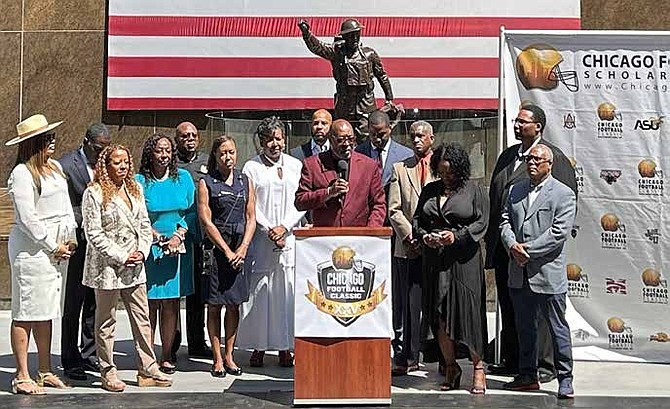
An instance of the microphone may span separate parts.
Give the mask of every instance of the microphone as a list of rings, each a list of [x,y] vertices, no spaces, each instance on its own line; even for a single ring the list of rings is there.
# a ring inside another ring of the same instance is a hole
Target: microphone
[[[349,171],[349,165],[348,161],[342,159],[337,162],[337,172],[338,178],[348,181]]]
[[[348,181],[349,173],[349,165],[348,161],[341,159],[337,162],[336,166],[337,168],[337,175],[339,179],[342,179]],[[343,205],[345,198],[345,194],[343,193],[339,195],[339,201],[341,205]]]

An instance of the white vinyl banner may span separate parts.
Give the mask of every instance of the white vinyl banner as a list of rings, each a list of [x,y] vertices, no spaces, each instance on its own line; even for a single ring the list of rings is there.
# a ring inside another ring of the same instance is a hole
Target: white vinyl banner
[[[388,338],[392,337],[391,271],[390,237],[354,236],[322,236],[318,237],[297,237],[296,244],[295,291],[295,337],[321,337],[340,338],[357,337]]]
[[[587,347],[592,359],[670,362],[670,309],[667,285],[670,249],[669,211],[664,174],[670,167],[670,131],[665,119],[670,111],[670,33],[610,32],[532,32],[514,31],[503,33],[504,90],[508,145],[514,144],[511,120],[525,100],[541,106],[547,114],[547,125],[543,137],[560,147],[575,167],[579,192],[576,226],[568,242],[569,250],[566,272],[569,280],[570,300],[580,318],[571,322],[574,347]]]

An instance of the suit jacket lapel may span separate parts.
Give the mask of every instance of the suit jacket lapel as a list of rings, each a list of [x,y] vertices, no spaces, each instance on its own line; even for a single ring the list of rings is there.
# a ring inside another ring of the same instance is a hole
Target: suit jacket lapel
[[[135,215],[138,211],[138,206],[137,199],[128,192],[128,195],[130,199],[132,209],[130,209],[123,199],[117,196],[113,199],[117,202],[117,207],[120,209],[119,213],[126,219],[128,227],[131,227],[134,232],[139,235],[138,227],[136,223],[136,219]]]
[[[301,146],[301,148],[303,152],[305,158],[309,157],[313,155],[313,153],[311,149],[311,141],[309,141]]]
[[[418,162],[415,156],[404,162],[404,168],[407,174],[409,180],[412,187],[415,191],[418,196],[422,189],[419,178],[418,171]]]
[[[534,202],[526,212],[525,219],[526,220],[532,216],[543,203],[547,201],[550,195],[553,188],[553,184],[551,179],[546,182],[546,183],[540,190]],[[529,184],[529,193],[530,191],[530,182]]]
[[[88,170],[88,165],[83,159],[79,151],[76,152],[78,153],[73,156],[73,163],[76,170],[83,183],[84,188],[91,181],[90,176]]]

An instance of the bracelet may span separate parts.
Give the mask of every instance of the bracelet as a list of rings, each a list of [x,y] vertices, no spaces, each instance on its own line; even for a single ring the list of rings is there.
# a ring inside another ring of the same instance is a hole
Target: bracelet
[[[185,236],[180,233],[177,231],[176,230],[173,234],[173,236],[175,236],[180,239],[181,242],[184,242],[185,240]]]

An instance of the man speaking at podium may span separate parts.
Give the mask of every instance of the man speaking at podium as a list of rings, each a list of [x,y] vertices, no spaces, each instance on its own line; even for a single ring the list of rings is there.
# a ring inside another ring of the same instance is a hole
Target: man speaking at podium
[[[313,225],[317,227],[348,227],[353,226],[366,227],[382,227],[386,212],[385,198],[379,168],[374,160],[354,151],[356,141],[352,126],[348,121],[340,119],[333,122],[329,138],[331,150],[310,157],[305,160],[295,200],[295,206],[299,211],[312,210]]]

